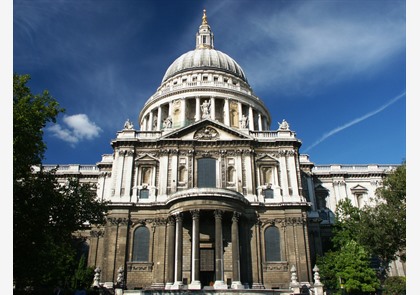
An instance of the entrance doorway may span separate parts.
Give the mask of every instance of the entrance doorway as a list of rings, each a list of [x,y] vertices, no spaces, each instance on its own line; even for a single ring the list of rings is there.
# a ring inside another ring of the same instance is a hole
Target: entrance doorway
[[[204,286],[213,286],[215,279],[215,263],[214,248],[201,248],[200,251],[200,281],[203,287]]]

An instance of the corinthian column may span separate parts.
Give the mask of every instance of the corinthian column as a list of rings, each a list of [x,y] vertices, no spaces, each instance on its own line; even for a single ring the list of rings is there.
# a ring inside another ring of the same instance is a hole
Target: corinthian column
[[[234,289],[242,289],[245,287],[241,284],[240,277],[240,266],[239,243],[239,234],[238,221],[240,214],[237,212],[233,212],[232,223],[231,228],[232,250],[232,283],[231,288]]]
[[[199,215],[200,211],[198,210],[191,210],[192,218],[192,266],[191,279],[191,283],[188,287],[188,289],[201,289],[201,284],[199,280],[200,268],[200,263],[199,250],[200,246],[199,235]]]
[[[167,229],[167,265],[166,284],[165,289],[171,289],[172,286],[174,282],[174,265],[175,239],[175,221],[172,215],[168,218]]]
[[[223,275],[224,268],[223,270],[224,265],[223,260],[223,248],[222,217],[223,211],[219,210],[214,210],[215,222],[215,251],[216,273],[216,279],[214,285],[214,289],[227,289],[227,285],[224,281]]]
[[[183,285],[182,280],[182,252],[183,242],[182,223],[183,219],[182,218],[182,213],[180,213],[175,215],[176,223],[176,234],[175,241],[176,239],[175,250],[175,281],[171,289],[182,289]]]

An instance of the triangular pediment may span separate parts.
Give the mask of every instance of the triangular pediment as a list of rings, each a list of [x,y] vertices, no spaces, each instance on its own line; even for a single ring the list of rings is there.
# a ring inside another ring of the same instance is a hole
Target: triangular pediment
[[[263,155],[256,159],[257,162],[260,163],[267,163],[278,162],[278,160],[274,157],[270,155],[266,154],[264,155]]]
[[[137,163],[138,161],[145,162],[157,162],[159,161],[158,158],[154,157],[154,156],[147,153],[139,153],[135,160]]]
[[[188,140],[208,141],[227,140],[253,140],[253,138],[246,134],[240,131],[225,125],[219,122],[206,119],[197,122],[193,124],[173,131],[164,135],[159,139],[163,140],[167,139]]]
[[[357,185],[353,187],[349,190],[354,191],[368,191],[367,188],[364,187],[360,185]]]

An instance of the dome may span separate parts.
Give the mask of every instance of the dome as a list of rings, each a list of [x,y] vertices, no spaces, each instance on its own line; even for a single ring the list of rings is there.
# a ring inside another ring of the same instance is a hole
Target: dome
[[[165,74],[162,80],[162,83],[179,73],[192,70],[199,69],[208,69],[219,70],[228,73],[232,74],[246,82],[247,80],[244,72],[236,61],[226,54],[220,51],[216,50],[212,48],[197,48],[186,53],[182,55],[178,58],[170,65]]]

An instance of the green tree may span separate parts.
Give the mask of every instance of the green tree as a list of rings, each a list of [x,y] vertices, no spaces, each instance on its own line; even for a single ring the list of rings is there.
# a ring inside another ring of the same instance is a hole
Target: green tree
[[[383,182],[383,186],[377,189],[376,193],[377,197],[373,206],[365,207],[361,216],[361,228],[359,232],[359,241],[369,249],[373,255],[377,256],[380,260],[382,269],[386,271],[390,262],[398,258],[405,262],[406,236],[406,164],[404,161],[397,169],[386,177]]]
[[[376,276],[375,272],[370,266],[370,257],[367,251],[360,245],[356,242],[351,240],[342,245],[339,250],[326,253],[323,257],[318,257],[317,264],[320,270],[321,280],[324,284],[326,289],[339,293],[341,288],[344,288],[347,294],[370,294],[380,287],[380,283]]]
[[[333,250],[317,260],[321,275],[327,288],[335,291],[340,277],[344,282],[345,289],[348,293],[369,292],[371,288],[377,288],[378,280],[371,276],[373,271],[371,263],[371,258],[379,258],[380,264],[375,275],[383,282],[386,278],[386,272],[390,263],[398,257],[405,261],[406,225],[406,165],[404,161],[399,167],[384,179],[383,186],[376,191],[376,197],[369,206],[362,208],[354,207],[348,199],[340,201],[337,206],[336,215],[336,221],[333,227]],[[358,274],[363,274],[364,278],[362,282]]]
[[[51,286],[60,282],[71,282],[78,262],[78,252],[83,244],[83,239],[74,235],[76,231],[86,229],[87,224],[100,224],[104,222],[107,204],[96,199],[95,187],[88,184],[82,184],[76,179],[69,179],[66,185],[59,185],[56,179],[54,170],[35,173],[32,167],[41,165],[46,148],[43,138],[43,129],[49,121],[54,123],[58,114],[64,112],[55,99],[46,91],[39,95],[33,95],[27,85],[31,76],[14,74],[13,79],[13,205],[13,275],[16,291],[30,286],[35,293],[40,290],[42,286]]]

